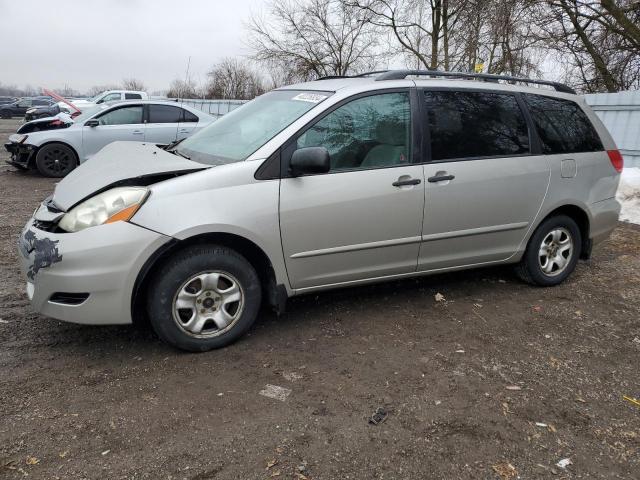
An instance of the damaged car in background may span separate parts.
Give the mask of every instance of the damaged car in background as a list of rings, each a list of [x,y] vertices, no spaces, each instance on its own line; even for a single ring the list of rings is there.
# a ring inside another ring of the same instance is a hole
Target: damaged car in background
[[[34,120],[24,124],[11,136],[5,146],[11,155],[8,163],[20,169],[36,168],[42,175],[50,177],[64,177],[80,164],[90,158],[105,146],[115,141],[132,141],[145,142],[157,145],[167,145],[185,138],[211,123],[215,118],[197,109],[168,102],[143,100],[111,103],[104,103],[87,108],[75,118],[69,114],[62,112],[54,116]]]

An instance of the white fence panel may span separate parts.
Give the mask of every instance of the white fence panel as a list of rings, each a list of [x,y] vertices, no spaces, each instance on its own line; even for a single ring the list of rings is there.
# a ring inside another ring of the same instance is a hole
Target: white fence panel
[[[640,91],[626,91],[617,93],[585,94],[586,100],[605,125],[613,137],[625,160],[625,167],[640,167]]]

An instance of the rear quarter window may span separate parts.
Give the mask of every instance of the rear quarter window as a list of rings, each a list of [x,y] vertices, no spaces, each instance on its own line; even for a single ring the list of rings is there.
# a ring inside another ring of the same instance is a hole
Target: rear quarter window
[[[554,98],[532,94],[524,94],[525,101],[528,107],[536,129],[541,142],[542,154],[556,154],[590,152],[604,150],[602,143],[594,127],[587,116],[577,103],[569,100]]]
[[[199,118],[194,114],[188,111],[183,109],[184,117],[183,122],[190,122],[197,123],[199,120]]]
[[[125,93],[125,98],[126,100],[135,99],[142,99],[142,97],[140,94],[130,93]]]

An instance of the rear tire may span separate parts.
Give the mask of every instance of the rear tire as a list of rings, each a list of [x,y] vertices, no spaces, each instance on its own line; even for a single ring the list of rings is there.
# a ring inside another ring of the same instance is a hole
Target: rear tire
[[[44,146],[38,150],[36,157],[36,166],[39,172],[44,176],[49,177],[60,178],[65,176],[78,166],[78,159],[73,149],[67,145],[60,143],[52,143]]]
[[[258,275],[250,263],[238,253],[225,247],[214,245],[197,245],[186,248],[173,256],[154,274],[147,291],[147,310],[152,326],[161,339],[177,348],[192,352],[201,352],[226,346],[235,341],[247,331],[256,319],[261,303],[261,287]]]
[[[516,273],[525,282],[539,286],[554,286],[564,281],[574,270],[581,253],[582,241],[580,229],[573,219],[565,215],[557,215],[547,219],[537,228],[529,241],[527,248],[520,262],[516,267]]]

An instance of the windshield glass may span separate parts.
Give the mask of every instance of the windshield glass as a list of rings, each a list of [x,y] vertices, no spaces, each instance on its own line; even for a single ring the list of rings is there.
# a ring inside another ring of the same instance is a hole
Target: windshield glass
[[[220,165],[245,160],[254,152],[277,134],[315,106],[330,96],[332,92],[306,92],[290,90],[273,91],[259,97],[230,112],[197,133],[181,142],[174,150],[178,154],[185,156],[196,162],[212,165]]]
[[[87,107],[82,109],[82,113],[73,119],[75,123],[80,123],[88,119],[100,111],[108,107],[106,106],[99,105]]]

